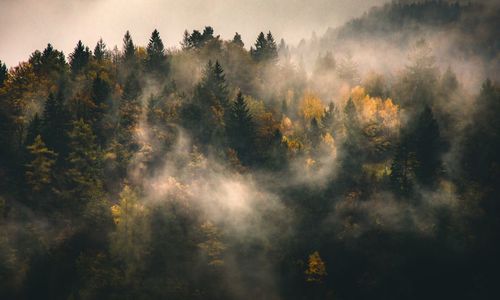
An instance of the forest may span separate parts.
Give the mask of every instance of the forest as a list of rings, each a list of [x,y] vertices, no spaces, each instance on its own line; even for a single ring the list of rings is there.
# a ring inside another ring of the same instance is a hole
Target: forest
[[[129,31],[124,33],[122,45],[110,47],[101,38],[93,48],[79,40],[68,55],[48,44],[44,49],[34,51],[25,61],[11,67],[0,61],[0,299],[494,299],[499,297],[500,243],[500,42],[500,5],[436,1],[395,1],[375,8],[337,28],[292,45],[267,30],[257,35],[252,45],[245,45],[239,32],[226,41],[210,26],[185,31],[178,47],[166,47],[159,28],[153,29],[146,46],[137,45]]]

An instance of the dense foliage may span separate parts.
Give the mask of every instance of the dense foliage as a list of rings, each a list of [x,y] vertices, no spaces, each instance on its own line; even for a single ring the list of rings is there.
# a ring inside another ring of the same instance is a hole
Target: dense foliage
[[[336,64],[335,53],[326,50],[308,72],[282,39],[278,46],[271,32],[260,33],[248,51],[238,33],[226,42],[209,25],[202,30],[185,31],[181,49],[166,49],[158,30],[153,31],[146,47],[137,46],[127,30],[121,50],[110,51],[101,39],[92,51],[79,40],[69,58],[50,44],[42,51],[35,51],[27,61],[9,69],[0,63],[0,299],[492,299],[498,283],[500,212],[500,85],[487,79],[478,90],[467,91],[451,67],[443,70],[438,66],[430,43],[419,39],[411,40],[412,52],[396,74],[360,73],[354,64]],[[341,35],[364,34],[364,23],[378,17],[393,25],[411,16],[415,23],[446,24],[458,20],[463,11],[476,8],[432,1],[417,5],[391,4],[347,25]],[[492,59],[489,51],[484,60]]]

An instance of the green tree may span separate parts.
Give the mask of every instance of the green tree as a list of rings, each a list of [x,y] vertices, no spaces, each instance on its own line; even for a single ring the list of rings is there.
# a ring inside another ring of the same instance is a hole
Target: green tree
[[[236,32],[232,40],[232,43],[237,46],[240,47],[244,47],[244,43],[243,43],[241,35],[237,32]]]
[[[163,43],[159,33],[156,29],[152,33],[147,48],[147,56],[145,64],[146,64],[146,69],[150,71],[157,72],[161,74],[167,72],[167,62]]]
[[[35,141],[36,137],[41,134],[42,130],[42,121],[39,116],[38,113],[35,113],[28,126],[28,128],[25,141],[25,145],[32,145]]]
[[[69,140],[70,152],[66,160],[67,165],[67,169],[65,173],[65,178],[69,194],[73,201],[78,201],[73,208],[81,208],[85,205],[87,201],[102,189],[102,161],[101,152],[96,142],[96,138],[90,125],[84,122],[82,118],[73,122],[71,131],[69,133]]]
[[[415,145],[415,153],[418,163],[415,169],[415,174],[418,181],[422,184],[428,186],[432,186],[437,184],[436,180],[442,171],[442,159],[443,151],[445,148],[445,142],[441,136],[438,123],[434,117],[430,107],[426,106],[418,118],[415,130],[414,128],[413,138]]]
[[[74,50],[70,55],[70,64],[71,70],[73,74],[77,74],[81,72],[88,64],[90,60],[91,54],[91,53],[88,47],[84,46],[80,39],[74,49]]]
[[[254,159],[255,151],[256,126],[241,92],[239,92],[233,105],[229,119],[227,130],[231,147],[238,152],[238,156],[242,163],[247,164],[247,165],[252,163]]]
[[[43,141],[41,136],[37,135],[33,144],[27,147],[28,148],[31,160],[26,166],[26,179],[32,190],[35,193],[44,191],[48,189],[52,183],[53,179],[53,170],[57,155],[56,153],[48,149]]]
[[[102,38],[100,38],[95,46],[93,54],[95,59],[99,62],[102,62],[107,56],[106,44],[103,42]]]
[[[2,88],[4,84],[8,77],[8,70],[5,64],[0,59],[0,88]]]
[[[131,63],[135,62],[136,56],[135,58],[135,53],[136,49],[129,31],[127,30],[124,36],[123,41],[123,57],[125,62],[127,63]]]
[[[47,146],[57,152],[63,158],[67,153],[67,133],[69,122],[69,113],[66,109],[63,100],[62,91],[60,90],[56,96],[51,93],[45,103],[42,119],[42,135],[47,144]]]

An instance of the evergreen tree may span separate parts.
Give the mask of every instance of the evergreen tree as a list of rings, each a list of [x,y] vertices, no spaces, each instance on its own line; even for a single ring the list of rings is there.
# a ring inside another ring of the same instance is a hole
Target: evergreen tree
[[[97,135],[98,139],[101,145],[105,141],[106,137],[105,136],[103,120],[108,106],[107,102],[108,102],[111,93],[111,89],[108,82],[102,78],[98,73],[96,77],[92,83],[92,91],[91,95],[94,106],[91,109],[91,114],[92,126],[94,131]]]
[[[473,114],[473,120],[466,130],[463,148],[462,166],[466,179],[496,188],[500,187],[499,179],[500,169],[500,117],[500,88],[488,79],[482,85],[480,93],[476,102],[476,109]]]
[[[73,74],[77,74],[83,70],[88,64],[90,59],[91,53],[88,47],[84,46],[80,39],[74,49],[74,50],[70,55],[70,64],[71,70]]]
[[[136,126],[139,120],[141,113],[141,104],[139,100],[139,97],[141,93],[141,88],[140,84],[138,80],[134,74],[130,74],[127,78],[123,91],[122,98],[120,104],[119,110],[120,120],[120,126],[122,130],[130,131],[134,127]]]
[[[277,46],[273,36],[270,30],[266,36],[266,59],[269,61],[274,62],[277,60],[278,56]]]
[[[0,59],[0,88],[2,88],[4,84],[8,77],[8,70],[5,64]]]
[[[106,45],[103,41],[101,37],[94,48],[94,52],[93,54],[95,59],[100,62],[105,59],[107,55],[106,51]]]
[[[437,184],[436,179],[442,170],[442,162],[441,158],[445,145],[444,141],[441,137],[438,124],[433,115],[432,111],[428,106],[423,111],[419,116],[413,135],[413,139],[415,143],[415,152],[418,163],[415,169],[415,174],[418,181],[422,184],[429,186]]]
[[[348,185],[353,184],[358,179],[362,172],[363,157],[362,144],[363,143],[362,136],[362,131],[360,123],[358,119],[356,107],[352,99],[350,97],[344,109],[344,124],[346,136],[343,145],[343,150],[341,159],[342,163],[341,165],[343,177]]]
[[[42,121],[39,116],[36,112],[34,116],[32,119],[29,124],[25,141],[25,145],[31,145],[35,142],[35,138],[42,133]]]
[[[81,201],[85,201],[95,194],[96,190],[100,190],[102,187],[101,177],[102,179],[102,163],[101,152],[96,142],[96,138],[90,126],[81,119],[72,123],[72,128],[68,135],[69,139],[70,152],[66,160],[68,168],[65,173],[65,179],[67,183],[67,187],[71,197],[75,200],[80,201],[80,203],[75,203],[77,207],[83,207],[79,205],[85,205]]]
[[[166,57],[164,51],[164,46],[159,34],[159,32],[155,29],[152,34],[147,47],[147,57],[145,62],[147,70],[162,73],[167,71],[166,61]]]
[[[415,179],[415,175],[414,174],[417,163],[415,154],[412,150],[411,143],[409,136],[404,134],[401,140],[395,150],[395,154],[391,166],[390,180],[393,188],[396,193],[403,196],[407,196],[411,193]]]
[[[135,62],[135,46],[129,31],[127,30],[124,36],[123,41],[123,53],[124,61],[127,63],[131,63]]]
[[[310,122],[310,125],[308,129],[307,135],[311,145],[313,151],[317,148],[321,141],[321,132],[319,124],[317,119],[316,118],[312,118]]]
[[[265,36],[263,32],[260,32],[255,43],[254,48],[251,49],[251,54],[254,59],[255,60],[259,62],[265,60],[266,56],[267,45],[267,41]]]
[[[64,106],[62,92],[60,89],[56,97],[51,93],[45,103],[42,121],[42,135],[48,147],[58,153],[60,157],[64,157],[67,152],[67,137],[66,132],[68,128],[69,118],[69,113]]]
[[[236,32],[233,38],[232,43],[235,45],[239,47],[244,47],[244,43],[243,43],[241,35],[237,32]]]
[[[37,135],[34,141],[34,143],[27,147],[31,160],[26,166],[26,179],[32,190],[35,193],[46,191],[50,186],[53,180],[53,169],[57,155],[57,154],[47,148],[40,135]]]
[[[45,49],[41,52],[37,50],[31,55],[29,61],[33,67],[35,73],[41,76],[46,76],[50,78],[55,79],[60,75],[64,74],[67,70],[67,65],[64,53],[53,48],[53,46],[49,43]]]
[[[236,150],[242,163],[246,164],[250,164],[253,162],[253,158],[255,151],[255,145],[256,131],[254,122],[243,96],[241,92],[239,92],[235,101],[232,107],[231,113],[229,117],[228,127],[227,130],[231,147]]]

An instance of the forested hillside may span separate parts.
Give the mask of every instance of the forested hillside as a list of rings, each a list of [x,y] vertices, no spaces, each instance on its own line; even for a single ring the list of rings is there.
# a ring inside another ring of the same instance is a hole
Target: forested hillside
[[[500,245],[500,110],[498,10],[475,4],[426,1],[417,3],[393,3],[379,7],[316,40],[305,41],[296,47],[268,32],[259,33],[253,45],[245,45],[237,32],[232,40],[223,40],[211,26],[186,31],[179,46],[167,49],[158,28],[153,31],[146,46],[137,45],[127,30],[119,47],[109,47],[101,38],[93,48],[79,41],[68,55],[49,44],[16,66],[0,65],[0,299],[494,299],[499,295]],[[447,34],[468,38],[448,41],[447,45],[456,45],[461,59],[455,57],[436,40]],[[361,52],[372,43],[399,46],[397,59],[381,47],[374,52]]]

